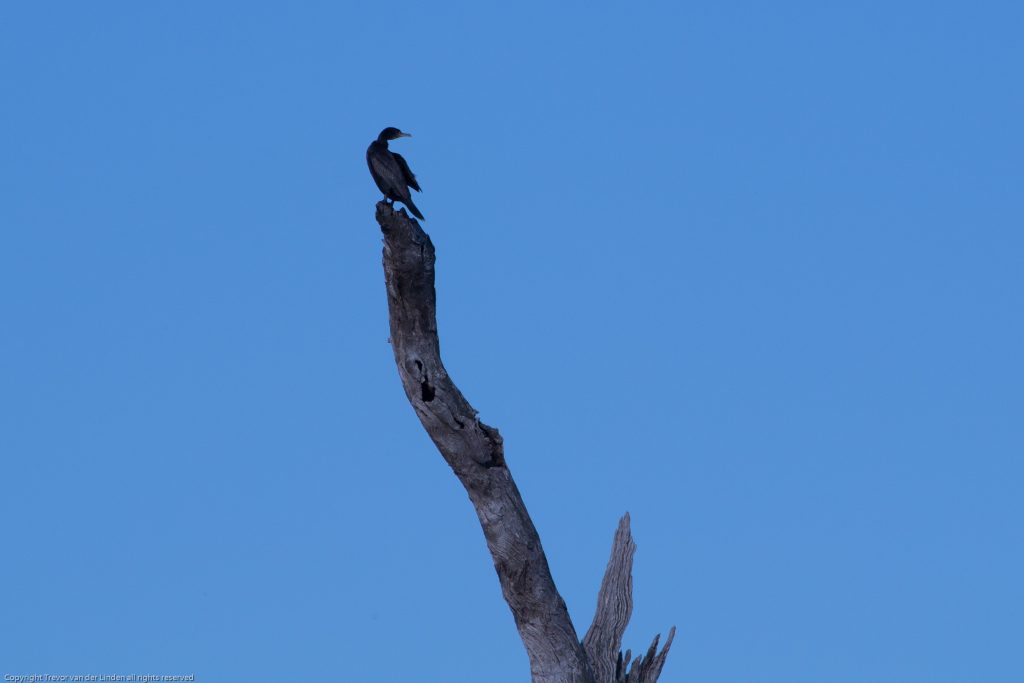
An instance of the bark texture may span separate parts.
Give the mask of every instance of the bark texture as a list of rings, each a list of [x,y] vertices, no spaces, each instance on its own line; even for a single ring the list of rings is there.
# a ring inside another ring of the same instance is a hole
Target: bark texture
[[[406,395],[427,433],[467,491],[478,516],[506,600],[527,651],[534,683],[653,683],[658,678],[674,634],[674,627],[661,653],[657,653],[658,636],[646,655],[630,662],[630,653],[620,653],[621,639],[632,610],[631,566],[635,547],[630,532],[628,514],[623,517],[616,532],[611,558],[600,590],[597,613],[584,642],[580,642],[564,602],[556,589],[539,537],[505,461],[502,439],[498,431],[479,420],[477,413],[450,379],[440,359],[434,280],[435,251],[429,237],[406,213],[382,201],[377,204],[376,217],[384,236],[383,262],[387,291],[392,349]]]

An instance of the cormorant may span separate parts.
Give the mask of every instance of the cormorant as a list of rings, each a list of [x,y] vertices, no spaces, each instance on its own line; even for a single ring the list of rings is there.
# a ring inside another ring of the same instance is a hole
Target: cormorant
[[[411,199],[410,187],[419,192],[420,188],[405,159],[400,155],[389,150],[388,141],[403,137],[411,137],[411,135],[393,127],[387,127],[381,132],[376,140],[370,144],[367,150],[367,161],[372,176],[379,189],[384,193],[386,199],[403,202],[415,216],[421,220],[426,220]]]

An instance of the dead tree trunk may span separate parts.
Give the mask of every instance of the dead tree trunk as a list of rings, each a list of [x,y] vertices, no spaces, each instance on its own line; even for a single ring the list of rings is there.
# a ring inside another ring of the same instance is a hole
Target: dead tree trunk
[[[527,651],[534,683],[654,683],[660,674],[676,629],[672,628],[661,652],[657,652],[658,635],[646,654],[630,663],[630,653],[621,654],[621,640],[632,610],[631,566],[635,545],[630,534],[628,514],[623,517],[616,532],[611,555],[599,593],[595,619],[581,644],[564,602],[556,589],[539,537],[505,461],[502,439],[497,430],[478,420],[477,413],[450,379],[440,359],[434,280],[435,251],[431,241],[416,221],[384,202],[377,203],[376,217],[384,236],[383,262],[388,298],[391,340],[397,367],[406,395],[428,434],[467,491],[477,513],[506,600]]]

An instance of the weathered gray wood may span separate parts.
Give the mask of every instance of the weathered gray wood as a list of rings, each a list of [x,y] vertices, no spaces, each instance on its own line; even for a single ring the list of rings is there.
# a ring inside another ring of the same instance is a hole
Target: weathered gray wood
[[[656,635],[645,656],[635,659],[627,675],[616,682],[627,683],[656,683],[661,673],[677,629],[673,626],[670,630],[664,646],[659,654],[657,650],[660,634]]]
[[[616,673],[622,636],[632,608],[631,585],[632,556],[635,549],[630,533],[628,514],[620,523],[599,598],[598,613],[584,645],[580,643],[564,602],[556,589],[539,537],[505,461],[502,438],[496,429],[480,422],[477,413],[450,379],[440,359],[434,280],[435,251],[429,237],[404,210],[395,211],[386,201],[377,203],[376,217],[384,236],[383,263],[387,290],[392,349],[405,393],[427,433],[467,491],[478,516],[506,600],[528,654],[533,683],[654,683],[661,670],[672,636],[659,656],[651,651],[626,674],[624,663]],[[592,672],[588,653],[599,666]]]
[[[674,626],[661,653],[655,653],[660,634],[656,636],[653,644],[645,657],[637,657],[630,669],[631,651],[621,652],[622,638],[632,614],[632,565],[636,547],[631,535],[629,513],[620,519],[613,541],[611,553],[598,595],[598,602],[593,622],[584,639],[583,643],[596,683],[654,683],[659,676],[675,633]]]
[[[593,683],[586,658],[564,603],[555,586],[538,535],[504,460],[502,440],[497,430],[484,424],[447,374],[440,357],[435,315],[434,248],[428,236],[407,214],[380,201],[376,215],[384,236],[383,263],[387,288],[392,348],[405,393],[426,431],[466,489],[478,515],[505,596],[528,654],[534,683]]]
[[[597,606],[592,624],[584,638],[583,645],[596,680],[600,683],[615,681],[617,664],[621,656],[621,642],[632,612],[632,585],[631,568],[636,547],[630,532],[630,519],[627,512],[621,519],[614,536],[611,554],[599,592]]]

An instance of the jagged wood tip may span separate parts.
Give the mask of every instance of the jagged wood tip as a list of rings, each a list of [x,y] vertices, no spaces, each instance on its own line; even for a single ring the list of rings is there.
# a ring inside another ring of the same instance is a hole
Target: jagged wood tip
[[[631,617],[633,604],[632,587],[632,567],[636,546],[631,534],[628,511],[620,520],[614,536],[610,557],[600,589],[594,619],[584,639],[583,644],[597,683],[654,683],[659,676],[675,633],[673,626],[662,652],[657,653],[658,634],[645,656],[638,657],[630,663],[632,656],[630,649],[623,655],[621,648],[623,635]]]

